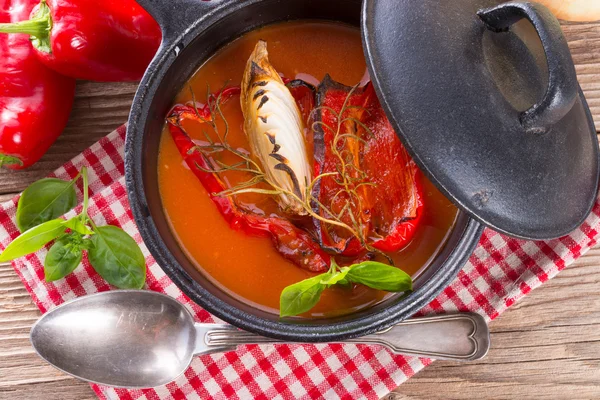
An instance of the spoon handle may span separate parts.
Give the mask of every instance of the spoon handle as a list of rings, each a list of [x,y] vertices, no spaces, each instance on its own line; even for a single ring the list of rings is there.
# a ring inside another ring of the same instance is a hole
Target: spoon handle
[[[480,359],[486,355],[490,345],[489,330],[483,317],[474,313],[456,313],[411,319],[400,323],[385,331],[345,341],[360,344],[374,344],[383,346],[395,353],[439,359],[459,361],[470,361]],[[195,354],[206,354],[234,350],[238,345],[251,344],[274,344],[289,343],[239,330],[230,325],[220,324],[196,324],[197,338]]]
[[[386,347],[395,353],[438,359],[458,361],[471,361],[483,358],[488,352],[490,345],[489,329],[485,320],[481,315],[474,313],[458,313],[411,319],[401,322],[385,331],[349,340],[348,342],[360,343],[379,344]]]

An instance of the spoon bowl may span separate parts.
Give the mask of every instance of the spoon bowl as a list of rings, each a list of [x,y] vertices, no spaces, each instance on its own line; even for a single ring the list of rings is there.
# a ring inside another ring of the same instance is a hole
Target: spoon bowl
[[[30,337],[33,347],[40,356],[64,372],[92,382],[122,387],[152,387],[168,383],[186,370],[194,355],[196,335],[193,317],[184,306],[171,297],[159,293],[147,291],[125,291],[106,292],[77,298],[42,316],[32,328]]]

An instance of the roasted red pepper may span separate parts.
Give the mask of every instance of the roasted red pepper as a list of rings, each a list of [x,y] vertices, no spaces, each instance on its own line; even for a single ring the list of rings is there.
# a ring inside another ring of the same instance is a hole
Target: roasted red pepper
[[[43,65],[37,57],[27,37],[23,35],[2,35],[0,39],[0,109],[0,165],[15,169],[26,168],[39,160],[61,133],[67,123],[74,97],[75,80],[62,76]],[[24,19],[29,15],[36,2],[28,0],[0,0],[0,23],[10,23]]]
[[[285,84],[296,101],[303,117],[307,123],[308,122],[314,109],[315,105],[315,96],[316,88],[313,86],[301,80],[295,80],[289,81]]]
[[[309,120],[312,113],[316,111],[314,138],[315,160],[315,176],[341,170],[340,160],[333,150],[335,145],[348,164],[344,172],[356,183],[364,179],[368,184],[355,186],[356,199],[361,205],[351,207],[352,218],[347,212],[342,218],[344,223],[355,226],[353,218],[359,223],[362,236],[371,247],[387,252],[399,251],[412,240],[423,213],[423,204],[418,169],[403,147],[385,115],[371,85],[353,90],[326,77],[319,87],[315,100],[315,88],[298,81],[291,81],[287,83],[305,118]],[[270,237],[281,254],[299,266],[312,271],[326,271],[331,257],[322,249],[327,249],[341,255],[356,258],[368,257],[360,240],[343,228],[315,220],[316,231],[320,244],[316,243],[313,236],[286,219],[275,216],[264,217],[239,208],[230,197],[216,195],[227,187],[216,173],[209,172],[215,164],[210,155],[201,151],[181,127],[182,120],[189,119],[202,123],[212,120],[210,106],[218,97],[221,104],[239,93],[239,87],[230,87],[209,97],[208,105],[176,105],[167,119],[171,135],[185,162],[202,183],[220,212],[233,229],[240,230],[252,235]],[[336,214],[349,205],[349,195],[342,191],[339,177],[325,176],[320,179],[316,189],[316,195],[320,203]],[[331,217],[322,209],[316,208],[324,217]],[[313,134],[306,138],[312,144]],[[337,135],[339,143],[333,143]]]
[[[254,236],[270,237],[277,251],[286,258],[300,267],[315,272],[322,272],[328,270],[330,263],[330,258],[310,236],[309,234],[295,226],[288,220],[272,216],[267,217],[253,214],[241,210],[235,205],[230,197],[216,195],[226,188],[217,175],[206,171],[211,169],[211,165],[205,156],[180,125],[183,118],[191,118],[202,122],[204,109],[199,109],[201,116],[197,115],[192,107],[179,105],[174,108],[167,119],[171,135],[181,155],[188,166],[200,181],[221,214],[234,230],[239,230]]]
[[[317,163],[315,175],[341,171],[350,178],[353,191],[345,190],[338,177],[328,176],[321,179],[317,189],[319,202],[337,215],[342,214],[342,220],[350,226],[360,225],[360,232],[367,243],[380,250],[390,252],[398,251],[407,245],[413,237],[423,212],[423,206],[418,169],[399,140],[381,107],[371,84],[363,88],[352,88],[336,83],[328,75],[319,86],[317,96],[317,123],[315,131],[315,159]],[[321,243],[325,247],[347,256],[359,255],[364,249],[359,240],[346,230],[316,221]],[[344,208],[349,208],[351,212],[343,212]],[[324,210],[319,210],[325,217]],[[336,148],[339,154],[333,153]],[[334,143],[337,134],[338,140]]]
[[[11,24],[0,24],[0,32],[9,33],[21,33],[30,35],[35,49],[41,61],[47,66],[64,75],[79,79],[99,81],[124,81],[139,80],[153,57],[160,44],[161,34],[159,26],[149,14],[133,0],[105,0],[101,1],[79,0],[43,0],[31,12],[30,19],[26,20],[29,15],[24,15],[18,20],[13,20]]]
[[[231,97],[240,95],[241,91],[240,86],[229,86],[218,92],[209,95],[210,97],[206,104],[176,105],[171,111],[170,116],[177,116],[177,120],[190,119],[195,120],[201,123],[207,122],[212,120],[212,117],[210,105],[211,102],[219,102],[219,104],[223,104],[228,101]]]
[[[311,85],[299,80],[291,81],[289,79],[283,78],[292,95],[296,100],[304,118],[307,122],[314,107],[314,102],[315,88]],[[193,106],[175,106],[173,110],[179,110],[180,116],[198,120],[210,121],[212,119],[210,105],[208,102],[205,104]],[[217,92],[209,94],[209,101],[218,101],[222,104],[226,102],[234,96],[239,96],[241,92],[240,86],[228,86]]]

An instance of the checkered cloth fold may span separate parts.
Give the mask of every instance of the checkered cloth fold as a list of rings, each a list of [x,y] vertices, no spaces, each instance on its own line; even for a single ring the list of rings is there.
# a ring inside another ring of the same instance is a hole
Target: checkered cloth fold
[[[349,344],[320,344],[316,345],[255,345],[242,347],[238,351],[195,358],[190,368],[175,381],[164,386],[145,390],[129,390],[91,385],[101,399],[191,399],[195,398],[234,399],[378,399],[424,368],[432,360],[394,355],[381,347]],[[596,244],[600,223],[600,202],[586,221],[576,232],[557,240],[536,242],[511,239],[487,229],[475,252],[453,283],[423,310],[421,314],[455,311],[476,311],[491,320],[532,290],[554,276]],[[215,318],[188,299],[165,274],[148,253],[137,230],[129,207],[125,188],[123,155],[125,127],[121,127],[54,172],[54,176],[64,179],[73,178],[82,166],[89,166],[90,192],[90,214],[97,224],[111,224],[121,226],[141,245],[148,265],[147,289],[167,293],[181,302],[202,322],[214,322]],[[47,249],[12,262],[14,268],[40,310],[44,312],[72,298],[110,289],[109,285],[99,277],[86,260],[75,272],[64,279],[51,283],[44,282],[43,262]],[[0,248],[4,248],[18,233],[14,220],[17,202],[16,198],[0,206]],[[78,209],[68,214],[74,216]]]

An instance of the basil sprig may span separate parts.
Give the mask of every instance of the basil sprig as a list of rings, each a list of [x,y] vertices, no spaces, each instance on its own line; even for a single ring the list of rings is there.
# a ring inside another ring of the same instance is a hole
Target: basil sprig
[[[89,203],[87,169],[83,167],[78,175],[71,182],[53,178],[42,179],[34,183],[23,192],[18,204],[16,216],[17,225],[22,234],[11,242],[0,255],[0,262],[6,262],[35,252],[55,240],[44,260],[45,281],[54,281],[62,278],[74,271],[80,264],[85,251],[92,266],[107,282],[123,289],[139,289],[144,285],[146,274],[146,266],[144,256],[136,242],[123,230],[114,226],[96,226],[88,214]],[[83,184],[83,206],[80,214],[66,221],[58,218],[74,208],[78,202],[74,186],[81,177]]]
[[[326,289],[334,285],[349,286],[353,283],[361,284],[375,289],[393,292],[404,292],[412,290],[412,279],[407,273],[395,267],[375,261],[367,261],[340,268],[333,260],[329,271],[286,287],[282,292],[280,298],[280,317],[294,316],[309,311],[319,302],[322,292]]]

